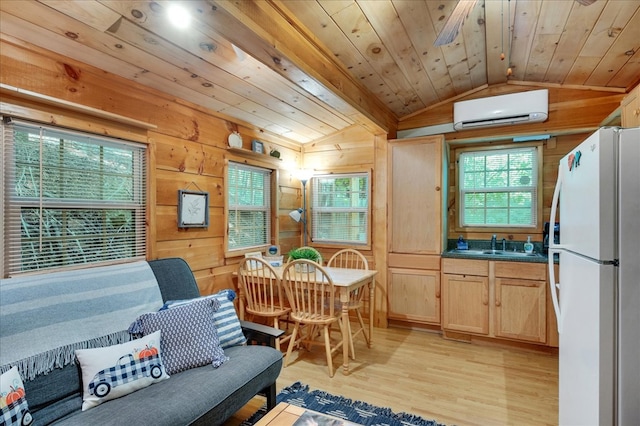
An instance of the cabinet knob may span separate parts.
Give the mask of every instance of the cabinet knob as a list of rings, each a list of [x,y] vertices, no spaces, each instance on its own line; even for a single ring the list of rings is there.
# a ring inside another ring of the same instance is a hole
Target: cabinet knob
[[[436,191],[440,191],[441,189],[441,187],[440,186],[436,186],[435,189]]]
[[[635,116],[639,116],[640,114],[640,108],[639,108],[635,110],[634,109],[634,114]]]

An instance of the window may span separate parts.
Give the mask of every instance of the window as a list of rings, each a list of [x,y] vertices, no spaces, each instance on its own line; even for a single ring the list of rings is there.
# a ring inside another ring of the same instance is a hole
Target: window
[[[271,199],[270,188],[271,170],[246,165],[237,163],[229,162],[227,177],[228,199],[228,250],[235,250],[259,247],[269,244],[271,240]]]
[[[145,259],[146,250],[146,147],[141,144],[23,122],[7,120],[2,126],[4,174],[5,275],[14,275],[23,272],[126,259]]]
[[[479,226],[502,227],[535,227],[537,223],[538,156],[536,147],[527,147],[486,151],[463,152],[459,158],[459,178],[460,224],[467,227]]]
[[[369,175],[365,173],[351,173],[349,174],[336,174],[313,177],[312,194],[312,241],[317,242],[355,244],[367,244],[369,232],[368,226],[369,208]]]

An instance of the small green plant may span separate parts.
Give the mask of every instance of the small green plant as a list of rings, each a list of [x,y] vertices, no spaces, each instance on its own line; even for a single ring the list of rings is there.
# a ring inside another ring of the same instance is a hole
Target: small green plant
[[[302,247],[294,249],[289,252],[289,259],[292,260],[305,259],[313,261],[319,264],[321,258],[318,252],[314,249],[306,247]]]

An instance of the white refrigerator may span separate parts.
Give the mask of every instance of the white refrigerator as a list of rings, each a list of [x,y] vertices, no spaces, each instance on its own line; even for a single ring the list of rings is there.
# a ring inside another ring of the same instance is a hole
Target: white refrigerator
[[[554,237],[550,235],[549,266],[551,292],[559,330],[559,425],[640,425],[640,128],[600,128],[561,160],[552,205],[550,223],[560,222],[560,242],[553,245]],[[559,256],[559,277],[554,276],[553,253]]]

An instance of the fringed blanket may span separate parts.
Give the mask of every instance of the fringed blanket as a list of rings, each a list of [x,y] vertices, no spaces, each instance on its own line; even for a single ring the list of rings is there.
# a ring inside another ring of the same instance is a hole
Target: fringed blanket
[[[76,349],[105,346],[124,342],[130,340],[127,328],[141,314],[157,310],[163,305],[162,297],[154,275],[146,261],[135,263],[13,278],[0,280],[0,372],[5,372],[13,365],[17,365],[23,379],[31,380],[37,376],[74,362]]]

